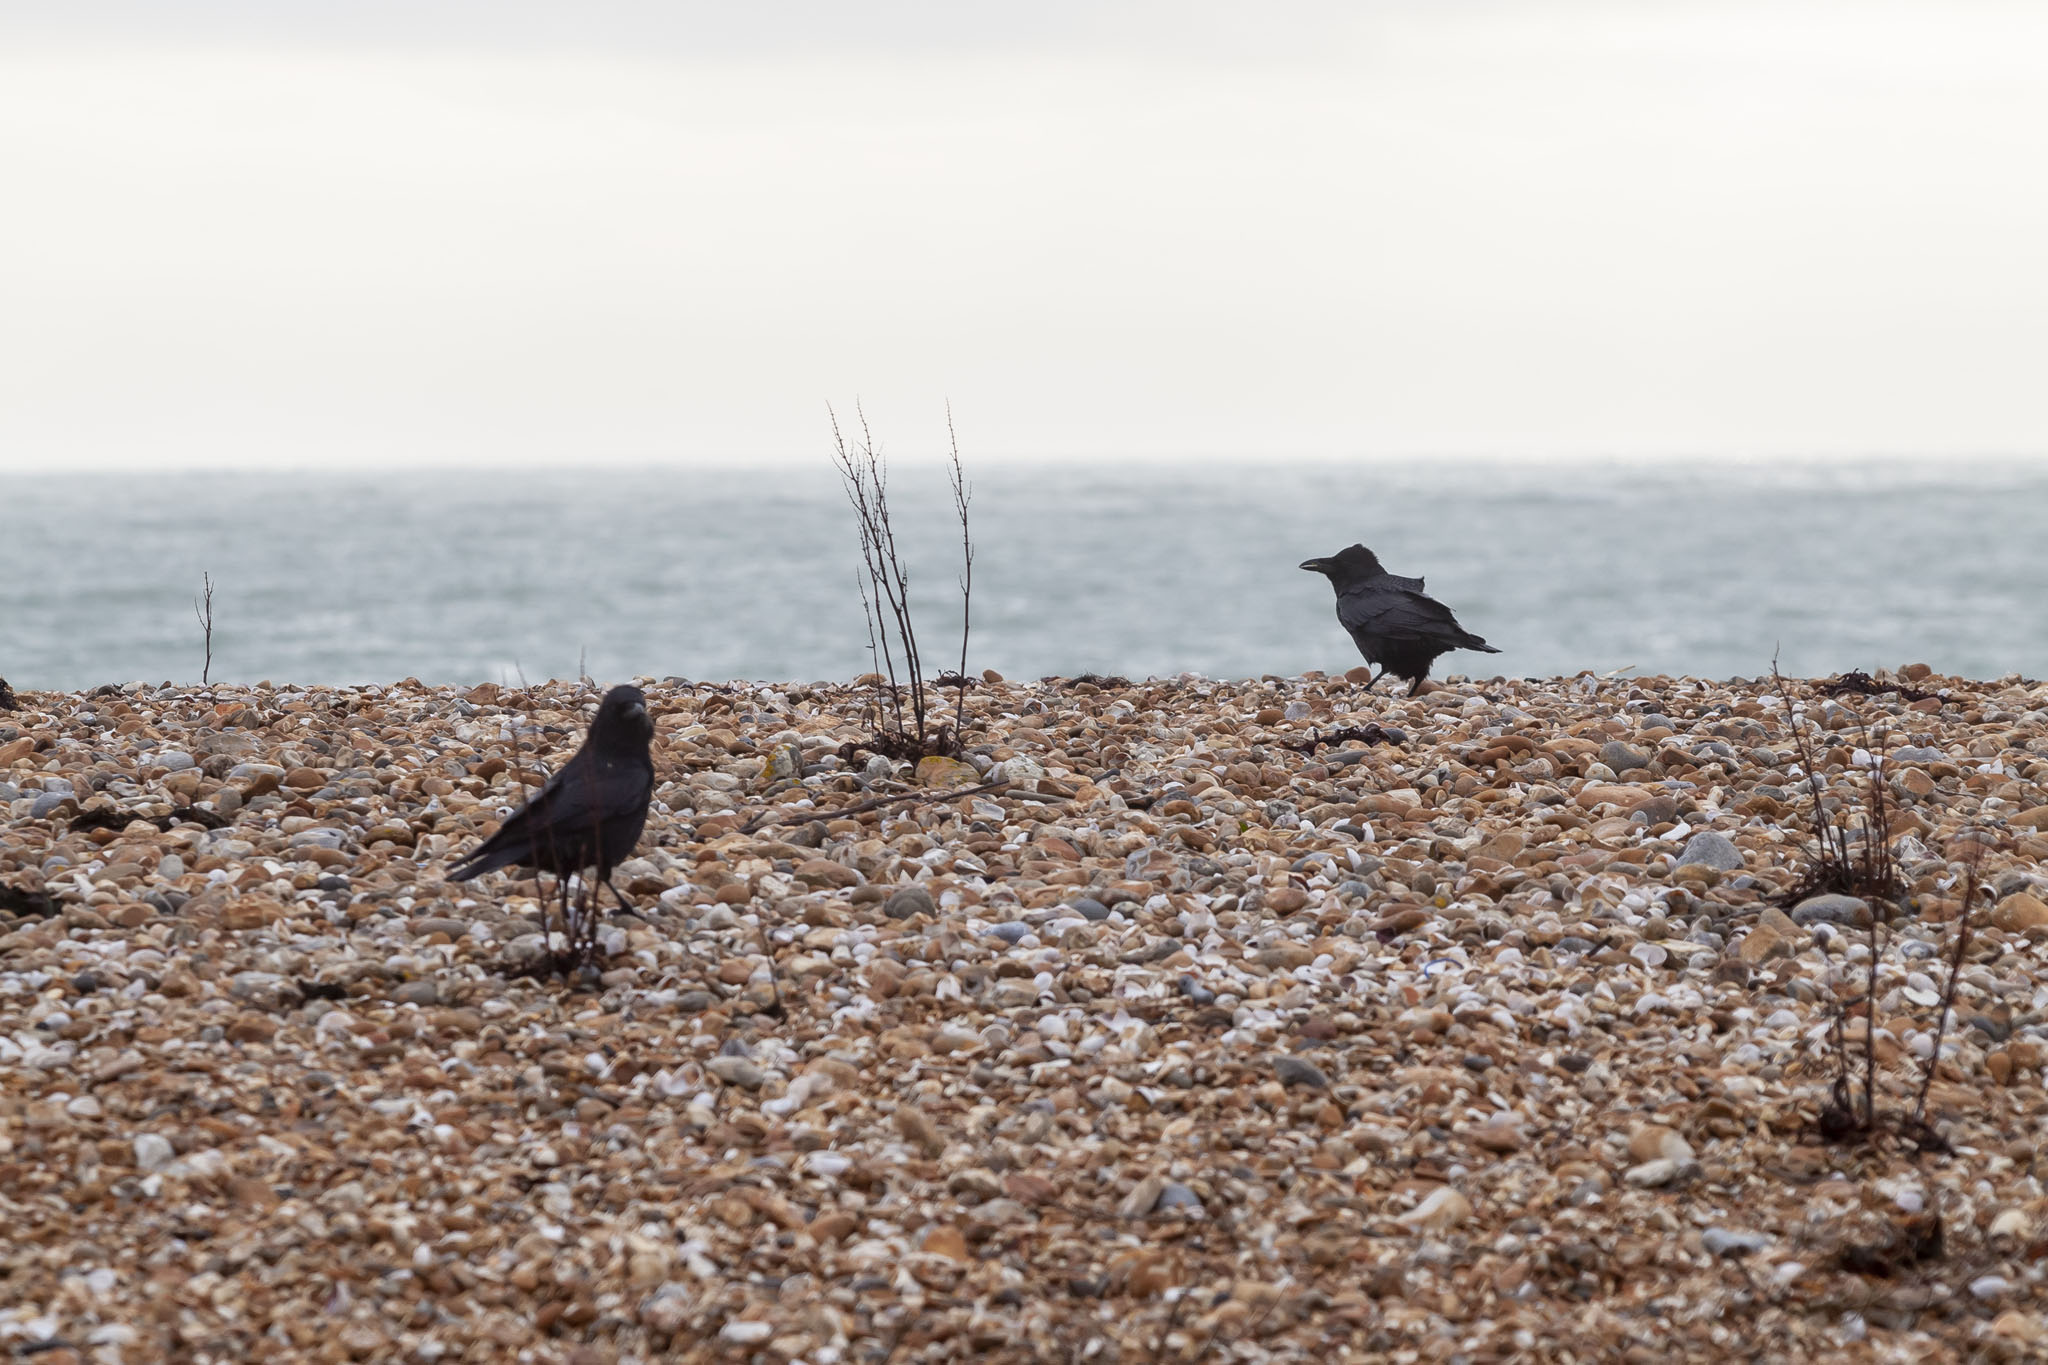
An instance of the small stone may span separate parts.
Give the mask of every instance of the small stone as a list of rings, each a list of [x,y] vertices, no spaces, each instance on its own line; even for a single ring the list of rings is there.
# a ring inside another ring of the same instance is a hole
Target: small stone
[[[1525,1144],[1525,1136],[1517,1120],[1511,1114],[1497,1113],[1471,1130],[1468,1135],[1470,1141],[1485,1150],[1503,1154],[1520,1150]]]
[[[277,1026],[272,1019],[261,1015],[243,1014],[228,1026],[225,1033],[227,1040],[238,1044],[267,1043],[274,1038]]]
[[[1290,1055],[1281,1055],[1274,1060],[1274,1070],[1279,1079],[1286,1085],[1299,1085],[1318,1090],[1328,1089],[1330,1082],[1324,1072],[1313,1063],[1301,1057]]]
[[[175,1151],[170,1141],[158,1134],[147,1133],[136,1136],[132,1141],[136,1166],[145,1172],[155,1172],[168,1165],[175,1158]]]
[[[1660,1187],[1676,1179],[1686,1164],[1669,1156],[1645,1162],[1630,1168],[1624,1175],[1624,1179],[1630,1184],[1642,1187]]]
[[[1068,907],[1074,913],[1092,922],[1100,922],[1106,920],[1110,913],[1109,908],[1096,899],[1084,897],[1072,902]]]
[[[437,984],[431,980],[415,980],[401,983],[392,993],[392,999],[398,1003],[426,1006],[433,1006],[440,1003],[440,996]]]
[[[1744,1256],[1761,1250],[1769,1244],[1770,1238],[1755,1232],[1737,1231],[1716,1226],[1705,1229],[1701,1235],[1702,1248],[1714,1256]]]
[[[724,1341],[741,1345],[757,1345],[768,1340],[774,1333],[774,1325],[768,1322],[749,1320],[734,1320],[726,1323],[719,1331],[719,1338]]]
[[[1600,761],[1617,775],[1636,769],[1646,768],[1649,764],[1649,756],[1640,751],[1617,740],[1604,744],[1600,751]]]
[[[1659,1158],[1668,1158],[1682,1163],[1694,1160],[1694,1150],[1686,1139],[1674,1129],[1660,1124],[1645,1124],[1637,1127],[1630,1135],[1627,1146],[1628,1155],[1637,1162],[1645,1162]]]
[[[884,905],[884,914],[892,919],[907,919],[920,914],[936,916],[936,906],[929,892],[918,886],[908,886],[892,894]]]
[[[717,1055],[706,1061],[706,1069],[725,1082],[749,1090],[757,1090],[765,1083],[767,1076],[765,1071],[747,1058],[729,1055]]]
[[[1439,1234],[1464,1222],[1472,1212],[1471,1205],[1465,1196],[1451,1186],[1439,1186],[1414,1209],[1397,1217],[1396,1221],[1416,1231]]]
[[[949,758],[932,756],[920,760],[916,769],[916,780],[918,785],[929,788],[955,788],[979,785],[982,780],[980,773],[970,764]]]
[[[1994,925],[2008,932],[2018,933],[2048,925],[2048,905],[2031,894],[2020,892],[2003,898],[1991,911],[1991,919]]]
[[[1125,1218],[1135,1218],[1144,1216],[1152,1212],[1163,1194],[1166,1182],[1158,1176],[1148,1176],[1140,1181],[1119,1205],[1119,1216]]]
[[[1677,866],[1699,865],[1722,871],[1736,871],[1745,867],[1741,851],[1724,835],[1712,830],[1702,830],[1692,835],[1688,840],[1678,861]]]
[[[1817,923],[1827,923],[1851,927],[1869,924],[1870,912],[1868,905],[1859,897],[1836,894],[1808,897],[1795,906],[1790,917],[1796,925],[1807,926]]]
[[[2016,1238],[2026,1236],[2031,1228],[2031,1220],[2024,1210],[2017,1208],[2008,1208],[2000,1211],[1993,1219],[1989,1231],[1989,1236]]]
[[[223,928],[233,931],[251,931],[267,928],[283,917],[283,907],[274,901],[259,897],[245,897],[230,904],[222,913],[221,923]]]
[[[2034,1344],[2038,1344],[2048,1340],[2048,1330],[2036,1315],[2016,1309],[2010,1309],[1996,1316],[1991,1325],[1992,1334],[2011,1340]]]

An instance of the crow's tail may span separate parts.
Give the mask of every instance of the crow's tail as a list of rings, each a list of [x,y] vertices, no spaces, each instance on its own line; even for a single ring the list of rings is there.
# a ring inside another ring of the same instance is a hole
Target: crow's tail
[[[517,848],[509,849],[493,849],[487,845],[480,848],[445,873],[444,879],[450,881],[465,881],[496,870],[517,860],[520,852]]]

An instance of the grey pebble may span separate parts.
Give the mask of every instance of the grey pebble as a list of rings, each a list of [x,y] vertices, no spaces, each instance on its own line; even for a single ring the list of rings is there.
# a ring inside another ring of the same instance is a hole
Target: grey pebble
[[[1110,911],[1108,907],[1094,898],[1084,897],[1071,903],[1068,908],[1074,913],[1091,922],[1100,922],[1108,918]]]
[[[907,919],[919,914],[936,915],[936,906],[929,892],[920,886],[909,886],[895,892],[884,905],[884,913],[891,919]]]
[[[1304,1085],[1314,1089],[1328,1089],[1330,1082],[1324,1072],[1313,1063],[1297,1056],[1284,1055],[1275,1059],[1274,1068],[1276,1075],[1283,1083]]]
[[[1769,1244],[1770,1239],[1762,1234],[1754,1232],[1738,1231],[1716,1226],[1704,1230],[1701,1235],[1701,1245],[1709,1254],[1717,1256],[1745,1255],[1761,1250]]]
[[[1711,830],[1702,830],[1689,837],[1677,864],[1678,866],[1701,865],[1721,871],[1734,871],[1742,869],[1744,865],[1742,854],[1726,836]]]
[[[993,926],[989,931],[990,935],[1001,939],[1007,943],[1014,945],[1033,932],[1031,926],[1020,921],[1010,921]]]
[[[1614,739],[1603,745],[1600,751],[1600,761],[1617,774],[1648,767],[1649,757],[1641,751]]]
[[[1801,901],[1792,911],[1791,917],[1796,924],[1805,925],[1824,923],[1853,927],[1869,920],[1869,910],[1862,898],[1846,895],[1831,894],[1811,897]]]
[[[711,1058],[706,1064],[706,1069],[723,1081],[750,1090],[758,1090],[765,1082],[768,1074],[747,1058],[728,1055],[719,1055]]]
[[[69,791],[59,792],[47,791],[33,799],[29,814],[31,819],[44,819],[55,813],[68,803],[75,805],[75,799]]]

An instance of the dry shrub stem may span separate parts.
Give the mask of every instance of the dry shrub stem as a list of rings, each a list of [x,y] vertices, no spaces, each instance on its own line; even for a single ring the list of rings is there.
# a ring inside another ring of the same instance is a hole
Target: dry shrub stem
[[[213,616],[212,612],[213,590],[209,573],[203,572],[203,593],[194,603],[195,615],[202,626],[204,637],[204,659],[202,675],[202,686],[210,686],[211,640],[213,629]]]
[[[1869,1141],[1889,1129],[1911,1144],[1916,1153],[1950,1151],[1949,1144],[1926,1120],[1926,1107],[1972,932],[1972,914],[1980,883],[1978,872],[1983,844],[1974,840],[1930,1054],[1923,1059],[1914,1110],[1887,1123],[1876,1107],[1878,966],[1885,945],[1881,927],[1887,918],[1904,918],[1912,912],[1890,837],[1888,732],[1864,728],[1863,737],[1871,758],[1865,799],[1853,818],[1858,828],[1853,834],[1849,816],[1838,820],[1828,813],[1814,753],[1774,659],[1772,672],[1813,800],[1812,820],[1818,849],[1814,865],[1779,899],[1788,906],[1815,895],[1840,894],[1863,899],[1869,912],[1867,973],[1861,1000],[1836,1001],[1828,1036],[1836,1061],[1836,1075],[1816,1125],[1821,1136],[1834,1142]],[[1860,1007],[1866,1021],[1861,1058],[1854,1057],[1845,1026],[1846,1015]],[[1878,913],[1889,904],[1891,916]]]
[[[969,506],[972,494],[971,486],[965,480],[949,401],[946,406],[949,441],[949,459],[948,478],[961,531],[963,570],[959,583],[962,591],[962,624],[960,661],[955,677],[957,684],[954,732],[956,736],[964,730],[964,705],[969,684],[966,677],[967,650],[971,627],[971,600],[974,555],[969,526]]]
[[[953,726],[936,723],[944,705],[925,678],[922,654],[910,606],[909,575],[898,548],[888,496],[886,464],[874,442],[863,410],[857,405],[859,438],[849,440],[828,404],[834,439],[834,461],[855,516],[861,551],[860,591],[871,656],[887,679],[875,711],[874,737],[866,747],[891,757],[957,756],[961,749],[957,733],[964,720],[966,686],[960,686]],[[963,685],[970,625],[973,550],[967,521],[971,491],[964,478],[955,438],[952,443],[949,476],[963,545],[961,671],[958,676]],[[949,437],[954,428],[948,407]]]

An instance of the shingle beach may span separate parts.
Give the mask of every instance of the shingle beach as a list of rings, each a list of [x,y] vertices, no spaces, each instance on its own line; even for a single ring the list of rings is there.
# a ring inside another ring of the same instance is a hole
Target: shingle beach
[[[643,683],[657,721],[655,806],[637,856],[615,878],[640,911],[606,918],[604,963],[579,982],[544,975],[536,883],[440,875],[581,742],[597,686],[130,687],[20,695],[0,733],[0,1354],[58,1362],[247,1361],[1410,1361],[2048,1358],[2048,1205],[2037,1170],[2048,1056],[2048,685],[1945,677],[1916,666],[1877,679],[1917,691],[1823,697],[1813,680],[1452,679],[1425,697],[1358,696],[1345,678],[989,681],[967,692],[966,761],[904,765],[841,749],[870,735],[866,686]],[[1926,1115],[1953,1153],[1824,1140],[1815,1127],[1838,1065],[1830,1034],[1868,972],[1867,907],[1850,899],[1779,903],[1812,864],[1811,800],[1785,703],[1800,707],[1829,801],[1851,816],[1881,780],[1912,913],[1884,933],[1876,1004],[1879,1108],[1912,1110],[1967,876],[1984,885]],[[1372,722],[1387,733],[1313,747],[1320,735]]]

